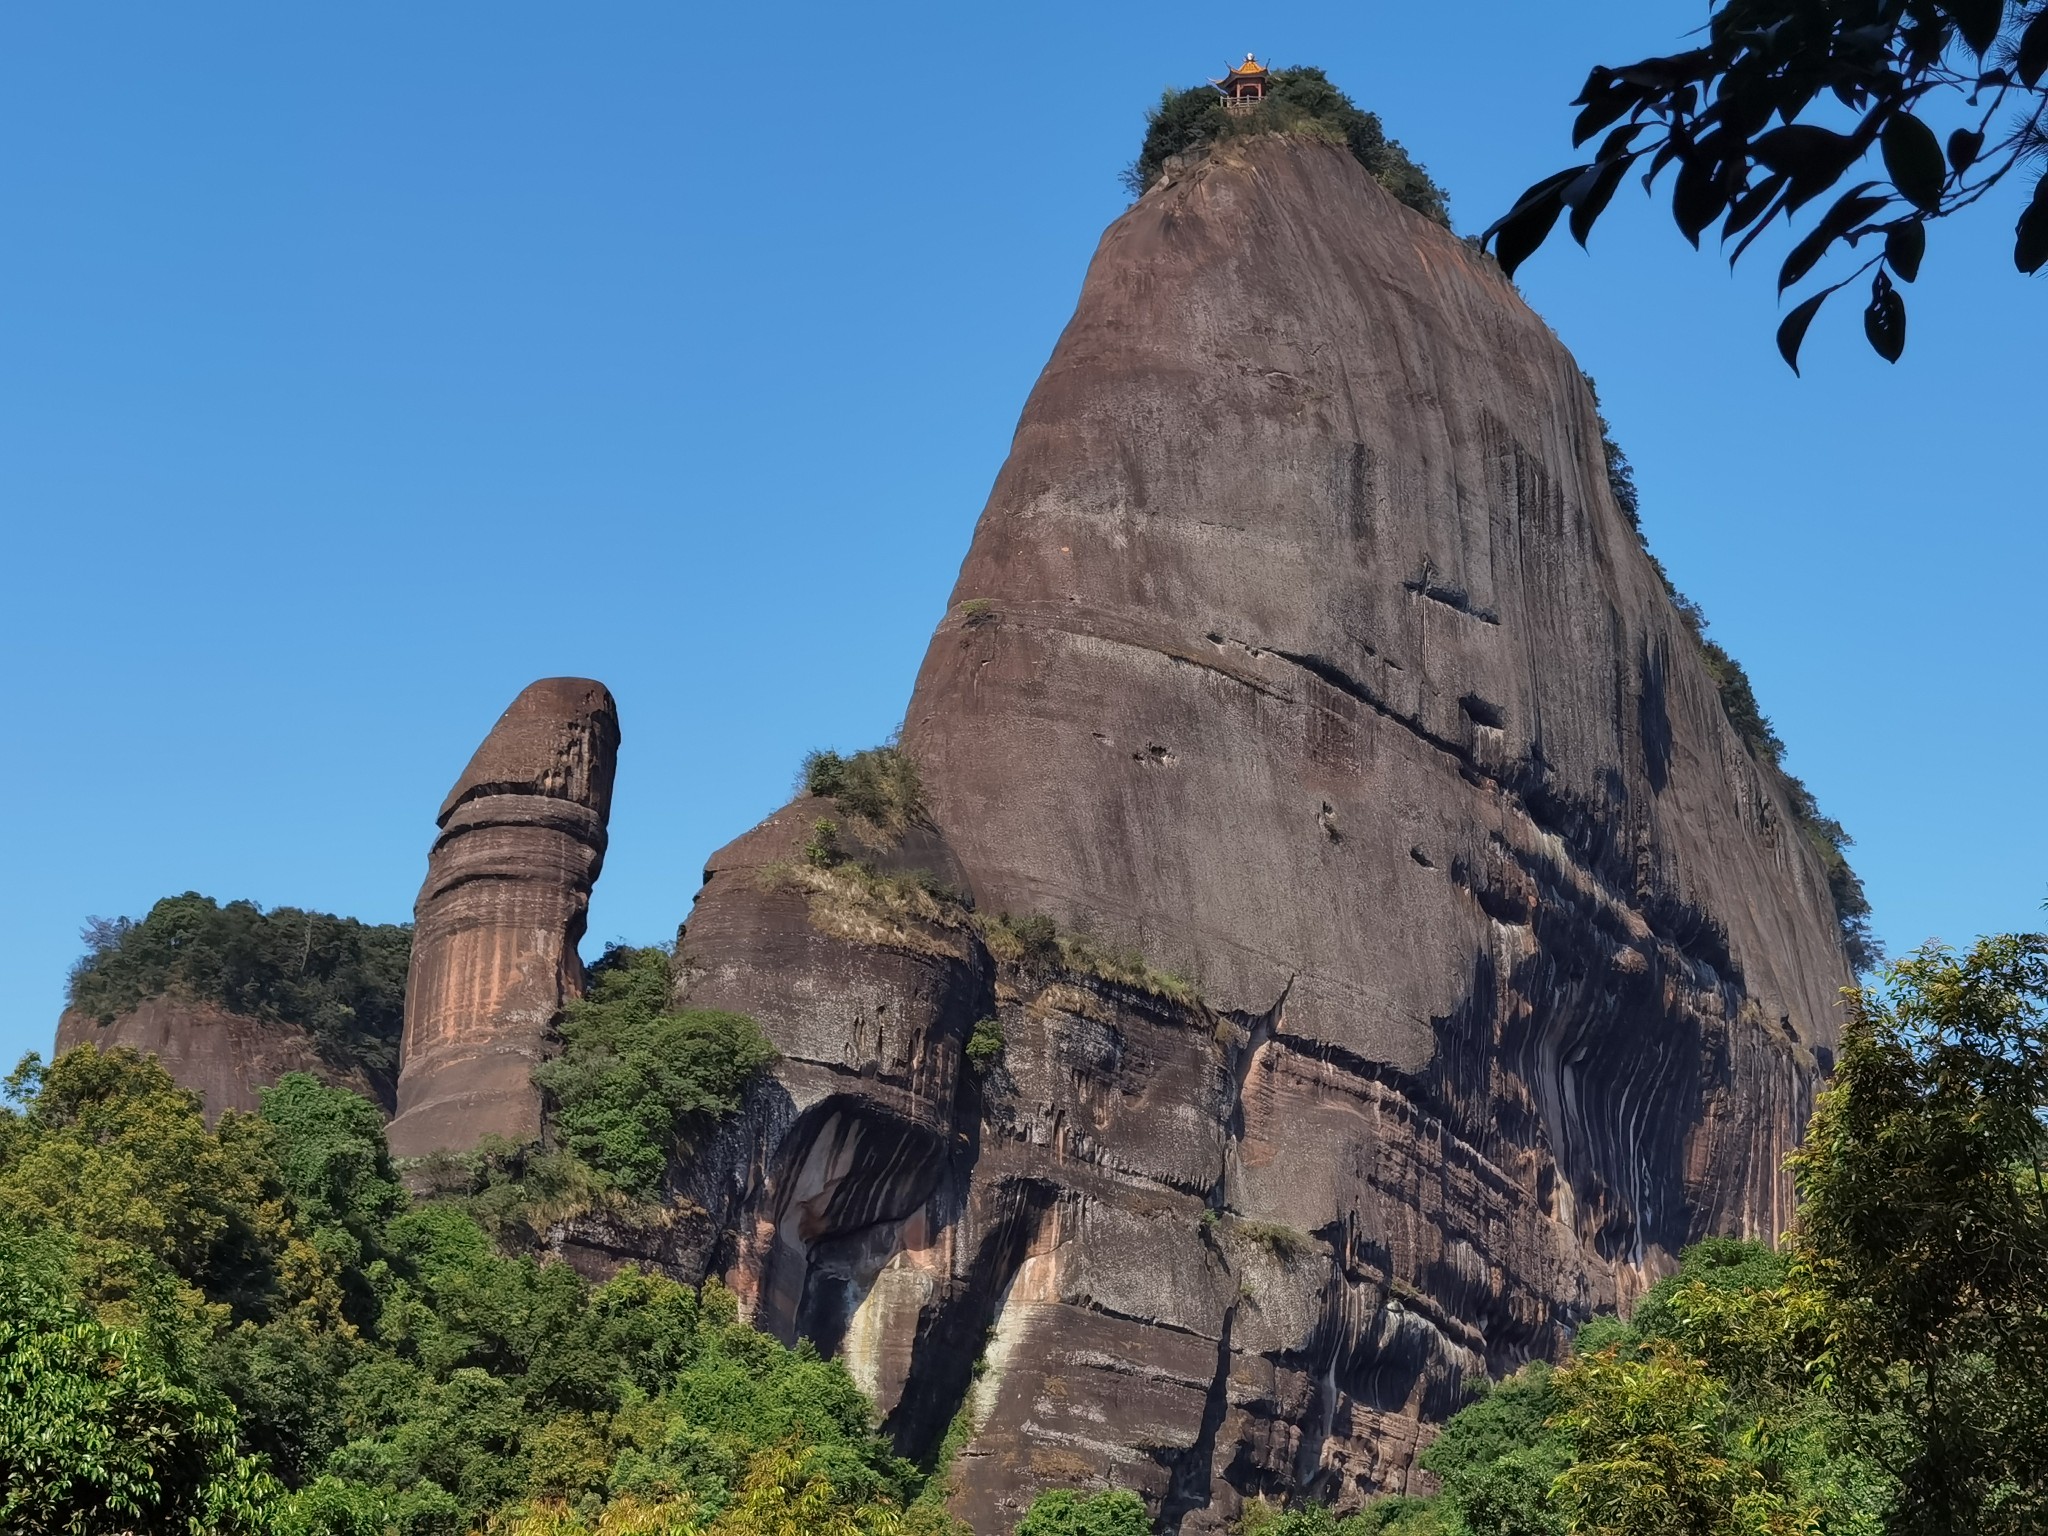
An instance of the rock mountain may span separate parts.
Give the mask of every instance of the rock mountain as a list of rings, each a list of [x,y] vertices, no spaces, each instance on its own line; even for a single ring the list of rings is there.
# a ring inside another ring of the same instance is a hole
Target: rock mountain
[[[1251,1494],[1313,1492],[1344,1505],[1411,1484],[1414,1453],[1474,1378],[1561,1351],[1578,1321],[1633,1298],[1694,1238],[1778,1233],[1792,1200],[1782,1167],[1830,1062],[1846,963],[1824,872],[1775,773],[1746,750],[1658,573],[1609,493],[1596,408],[1573,360],[1487,257],[1388,197],[1341,147],[1273,136],[1233,141],[1171,172],[1106,232],[1073,317],[1032,395],[916,684],[901,741],[922,772],[922,811],[878,820],[806,795],[713,856],[676,951],[676,1002],[752,1014],[784,1060],[692,1165],[672,1170],[673,1220],[654,1232],[581,1221],[559,1246],[590,1268],[638,1258],[690,1280],[723,1274],[760,1325],[842,1355],[905,1452],[923,1454],[964,1414],[953,1504],[982,1533],[1007,1532],[1033,1491],[1058,1484],[1136,1488],[1169,1531],[1220,1531]],[[449,797],[420,905],[393,1149],[415,1153],[539,1127],[528,1071],[581,975],[574,948],[603,852],[618,717],[599,684],[553,679],[522,694]]]
[[[1033,393],[915,687],[901,742],[922,769],[929,818],[899,838],[857,822],[877,871],[922,869],[977,910],[803,862],[807,835],[832,805],[801,800],[715,856],[679,946],[678,999],[753,1013],[786,1056],[771,1094],[685,1186],[716,1234],[701,1262],[729,1273],[763,1325],[840,1350],[909,1449],[931,1444],[962,1404],[975,1429],[956,1471],[959,1509],[983,1531],[1006,1530],[1032,1489],[1064,1480],[1136,1487],[1174,1530],[1218,1530],[1248,1494],[1312,1489],[1345,1503],[1408,1484],[1413,1454],[1471,1377],[1561,1350],[1578,1321],[1633,1298],[1687,1242],[1712,1233],[1775,1235],[1791,1209],[1782,1166],[1830,1060],[1846,965],[1824,872],[1775,778],[1746,751],[1656,570],[1609,494],[1596,408],[1572,358],[1484,255],[1388,198],[1340,148],[1270,137],[1233,143],[1167,178],[1106,232],[1072,319]],[[986,1076],[967,1069],[962,1046],[984,1014],[999,1021],[1005,1052]],[[1086,943],[1020,944],[999,914],[1045,916]]]

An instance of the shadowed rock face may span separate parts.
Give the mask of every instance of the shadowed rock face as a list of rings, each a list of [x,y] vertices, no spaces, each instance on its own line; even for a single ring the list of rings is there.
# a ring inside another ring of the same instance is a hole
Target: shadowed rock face
[[[209,1124],[226,1111],[254,1112],[260,1108],[258,1090],[293,1072],[306,1072],[375,1101],[389,1114],[393,1102],[389,1074],[339,1067],[321,1056],[313,1036],[297,1025],[235,1013],[211,1002],[173,996],[151,997],[105,1024],[73,1007],[60,1016],[55,1048],[57,1056],[90,1042],[105,1051],[125,1046],[156,1057],[178,1085],[200,1094]]]
[[[903,739],[924,770],[931,823],[873,861],[928,869],[988,912],[1039,913],[1199,981],[1201,1002],[986,941],[959,903],[908,912],[801,859],[817,803],[800,801],[716,856],[680,946],[679,996],[754,1014],[786,1057],[744,1123],[681,1179],[710,1225],[688,1264],[725,1269],[762,1324],[840,1351],[907,1452],[926,1450],[963,1406],[976,1430],[955,1471],[958,1510],[984,1532],[1007,1529],[1034,1487],[1113,1483],[1142,1490],[1170,1529],[1220,1530],[1250,1493],[1313,1490],[1345,1504],[1410,1484],[1413,1454],[1473,1374],[1556,1353],[1592,1310],[1626,1304],[1693,1238],[1778,1232],[1791,1203],[1781,1170],[1835,1042],[1835,989],[1849,981],[1822,872],[1775,787],[1735,738],[1692,642],[1607,489],[1595,411],[1571,357],[1485,258],[1389,199],[1340,148],[1264,139],[1235,144],[1157,187],[1106,233],[1074,317],[1033,394],[917,683]],[[1001,1021],[1004,1059],[984,1077],[962,1068],[962,1043],[982,1016]]]
[[[585,931],[589,895],[601,868],[620,732],[614,700],[601,683],[559,677],[534,683],[520,694],[487,737],[441,807],[426,879],[417,900],[397,1103],[388,1139],[399,1157],[470,1147],[487,1134],[527,1142],[540,1134],[541,1101],[529,1077],[565,1000],[580,995],[584,976],[576,948]]]

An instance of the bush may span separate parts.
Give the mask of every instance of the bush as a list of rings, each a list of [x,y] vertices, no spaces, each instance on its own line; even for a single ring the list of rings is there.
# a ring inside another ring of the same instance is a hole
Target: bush
[[[972,1070],[978,1075],[985,1076],[1001,1061],[1005,1046],[1004,1034],[999,1020],[991,1016],[982,1018],[975,1023],[966,1044],[964,1054]]]
[[[845,813],[861,816],[886,832],[899,833],[924,816],[921,782],[915,762],[899,748],[892,745],[867,749],[845,758],[832,751],[814,751],[805,758],[800,783],[805,793],[834,800]]]
[[[89,951],[73,967],[68,988],[70,1004],[105,1025],[150,997],[181,996],[219,1004],[231,1012],[296,1025],[310,1032],[324,1057],[340,1067],[358,1067],[384,1079],[396,1070],[411,942],[411,925],[366,925],[350,918],[286,907],[266,911],[253,902],[235,901],[221,907],[212,898],[189,892],[158,901],[143,919],[91,919],[82,932]]]
[[[1116,1489],[1082,1497],[1071,1490],[1057,1490],[1038,1495],[1015,1530],[1015,1536],[1150,1536],[1151,1522],[1143,1502],[1135,1493]]]
[[[1236,1223],[1233,1234],[1241,1240],[1263,1248],[1282,1264],[1293,1264],[1312,1255],[1316,1251],[1313,1239],[1307,1234],[1295,1228],[1281,1224],[1250,1221]]]
[[[1384,189],[1404,205],[1449,228],[1446,195],[1396,141],[1387,138],[1377,115],[1361,110],[1318,69],[1301,67],[1271,71],[1263,104],[1242,116],[1229,112],[1219,91],[1205,84],[1182,91],[1167,91],[1147,116],[1147,130],[1138,158],[1123,176],[1133,195],[1140,195],[1159,178],[1169,158],[1233,137],[1262,133],[1295,133],[1343,144]]]
[[[632,1199],[654,1199],[671,1159],[686,1154],[721,1120],[737,1111],[747,1086],[778,1057],[752,1020],[742,1015],[701,1010],[668,1010],[669,956],[660,948],[611,947],[591,970],[587,996],[567,1007],[560,1025],[563,1051],[534,1071],[534,1081],[550,1096],[552,1132],[560,1145]]]
[[[1124,987],[1187,1006],[1200,1005],[1200,991],[1194,983],[1179,974],[1157,970],[1138,951],[1111,949],[1083,935],[1061,932],[1051,918],[1040,915],[1017,918],[1004,914],[994,917],[975,916],[974,923],[991,955],[1001,962],[1043,974],[1065,972]]]
[[[804,860],[810,866],[821,869],[832,869],[845,861],[846,856],[840,844],[838,824],[827,817],[814,820],[811,835],[804,848]]]

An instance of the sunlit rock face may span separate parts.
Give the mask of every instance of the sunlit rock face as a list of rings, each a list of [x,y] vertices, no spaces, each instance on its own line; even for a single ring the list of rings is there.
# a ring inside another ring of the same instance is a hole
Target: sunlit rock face
[[[296,1024],[237,1013],[211,1001],[173,995],[146,998],[104,1024],[73,1006],[62,1013],[54,1046],[57,1056],[90,1042],[103,1051],[125,1047],[155,1057],[178,1085],[199,1094],[209,1124],[226,1111],[254,1112],[260,1108],[260,1092],[288,1073],[304,1072],[373,1100],[389,1114],[394,1090],[390,1074],[337,1063],[323,1056],[312,1033]]]
[[[923,769],[932,824],[869,861],[929,871],[987,913],[1037,914],[1198,982],[1201,997],[990,948],[958,905],[895,913],[796,869],[819,803],[800,801],[716,856],[679,948],[679,997],[754,1014],[786,1057],[773,1082],[677,1189],[704,1226],[691,1262],[725,1272],[763,1325],[842,1353],[906,1451],[927,1450],[962,1411],[975,1431],[955,1467],[956,1507],[982,1531],[1007,1530],[1033,1489],[1058,1484],[1138,1488],[1171,1530],[1219,1531],[1252,1493],[1312,1490],[1344,1504],[1413,1485],[1413,1456],[1473,1376],[1560,1351],[1578,1320],[1631,1299],[1693,1238],[1778,1232],[1791,1200],[1781,1169],[1835,1043],[1836,989],[1849,980],[1821,868],[1726,720],[1693,643],[1607,488],[1595,409],[1571,357],[1486,258],[1384,195],[1340,148],[1274,139],[1238,142],[1158,185],[1106,233],[1073,318],[1032,396],[916,685],[903,740]],[[970,1071],[962,1047],[978,1018],[1000,1021],[1002,1062]]]
[[[530,1077],[565,1001],[581,994],[583,975],[577,946],[585,931],[590,892],[602,866],[619,738],[617,707],[602,683],[557,677],[534,683],[518,696],[486,738],[441,807],[426,878],[417,901],[395,1119],[388,1128],[392,1151],[400,1157],[471,1148],[487,1134],[524,1142],[540,1136],[542,1103]]]

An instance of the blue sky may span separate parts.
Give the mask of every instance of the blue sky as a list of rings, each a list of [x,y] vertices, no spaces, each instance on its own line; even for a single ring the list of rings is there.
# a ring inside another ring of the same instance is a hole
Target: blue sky
[[[664,939],[686,912],[706,855],[780,803],[805,749],[870,745],[893,729],[1025,396],[1067,316],[1153,98],[1242,56],[1321,64],[1448,186],[1458,226],[1476,230],[1569,154],[1567,105],[1588,66],[1670,47],[1704,10],[1694,3],[882,6],[464,3],[110,5],[0,7],[0,584],[12,793],[0,934],[0,1057],[48,1045],[80,922],[188,888],[396,921],[410,912],[439,799],[505,703],[536,676],[587,673],[618,694],[625,735],[610,855],[591,938]],[[1906,360],[1889,369],[1865,350],[1850,307],[1820,320],[1798,381],[1775,358],[1769,259],[1740,275],[1684,246],[1661,209],[1624,192],[1585,255],[1562,241],[1523,268],[1521,287],[1593,374],[1640,479],[1652,545],[1741,659],[1821,803],[1849,826],[1889,946],[2038,924],[2048,884],[2041,578],[2038,399],[2028,367],[2048,341],[2048,304],[2010,269],[2007,206],[1940,234],[1916,291]]]

